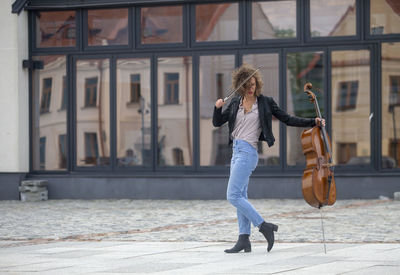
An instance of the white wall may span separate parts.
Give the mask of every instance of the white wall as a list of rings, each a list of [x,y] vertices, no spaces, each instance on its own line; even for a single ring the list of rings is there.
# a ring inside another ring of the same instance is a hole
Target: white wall
[[[14,0],[2,0],[0,3],[0,105],[0,172],[27,172],[29,169],[29,111],[28,70],[22,68],[22,59],[28,59],[28,43],[27,12],[23,11],[19,15],[11,13],[11,7]]]

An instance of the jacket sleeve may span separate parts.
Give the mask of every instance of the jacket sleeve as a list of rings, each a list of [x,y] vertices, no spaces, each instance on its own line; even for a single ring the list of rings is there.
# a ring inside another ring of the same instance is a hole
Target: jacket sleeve
[[[272,98],[268,98],[268,102],[270,106],[273,115],[288,126],[303,127],[313,127],[316,125],[315,120],[314,118],[304,118],[290,115],[280,108]]]
[[[231,108],[231,104],[229,104],[229,106],[222,112],[223,107],[219,108],[216,108],[214,105],[213,120],[213,126],[218,127],[222,126],[222,125],[228,121],[229,117],[230,110]]]

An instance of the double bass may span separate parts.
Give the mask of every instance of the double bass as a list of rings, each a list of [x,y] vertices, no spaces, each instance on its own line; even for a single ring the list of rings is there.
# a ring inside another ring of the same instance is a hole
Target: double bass
[[[301,141],[303,152],[306,158],[306,166],[303,173],[302,182],[302,188],[303,196],[306,202],[313,207],[320,208],[327,205],[333,205],[336,200],[336,189],[334,177],[334,168],[332,160],[331,142],[324,126],[320,125],[303,131],[301,135]],[[310,89],[312,89],[312,84],[307,82],[304,86],[304,92],[308,94],[310,100],[314,105],[318,117],[322,119],[322,117],[316,96]]]

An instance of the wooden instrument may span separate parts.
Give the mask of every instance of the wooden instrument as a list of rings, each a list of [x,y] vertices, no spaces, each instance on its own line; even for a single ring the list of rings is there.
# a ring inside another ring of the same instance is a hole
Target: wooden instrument
[[[303,152],[306,158],[306,167],[304,170],[302,181],[302,188],[303,196],[307,203],[312,206],[318,208],[327,205],[333,205],[336,200],[336,188],[334,178],[334,169],[332,161],[331,142],[324,126],[320,125],[303,131],[301,135],[301,140]],[[322,117],[318,103],[315,94],[311,91],[312,85],[311,83],[306,83],[304,87],[304,92],[308,94],[310,101],[314,104],[316,111],[318,117],[322,119]]]

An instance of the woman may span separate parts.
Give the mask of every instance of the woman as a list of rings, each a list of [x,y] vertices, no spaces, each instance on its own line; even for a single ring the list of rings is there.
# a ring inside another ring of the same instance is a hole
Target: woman
[[[230,169],[230,175],[227,190],[227,199],[237,209],[237,213],[239,229],[239,237],[237,242],[233,248],[225,250],[226,253],[251,252],[251,244],[249,238],[251,231],[251,223],[259,228],[259,232],[263,234],[268,243],[267,251],[269,252],[272,248],[274,243],[274,232],[278,231],[278,226],[272,223],[267,223],[250,203],[248,199],[247,193],[249,178],[258,163],[257,144],[259,140],[266,141],[269,146],[273,145],[275,140],[272,131],[272,115],[273,115],[288,126],[305,127],[312,127],[318,124],[325,125],[325,121],[318,118],[313,119],[296,117],[288,114],[280,108],[271,97],[264,97],[261,93],[263,82],[258,71],[238,91],[240,96],[233,98],[227,108],[222,113],[222,106],[226,103],[221,99],[216,100],[213,116],[213,124],[216,128],[228,122],[229,128],[229,144],[233,143],[233,151]],[[233,81],[232,85],[236,88],[256,70],[248,64],[244,64],[232,73]]]

